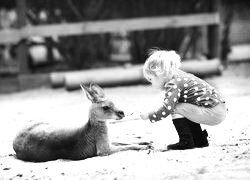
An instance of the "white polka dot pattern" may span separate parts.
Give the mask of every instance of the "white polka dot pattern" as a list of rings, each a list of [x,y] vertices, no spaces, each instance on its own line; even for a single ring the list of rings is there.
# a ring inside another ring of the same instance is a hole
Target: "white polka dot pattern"
[[[163,105],[159,110],[154,112],[149,115],[149,119],[153,122],[158,121],[166,117],[170,114],[174,112],[176,104],[178,103],[182,103],[183,102],[205,107],[212,107],[216,105],[221,102],[225,102],[214,88],[201,79],[198,78],[190,74],[186,73],[183,72],[175,77],[164,85],[165,95],[165,97]]]

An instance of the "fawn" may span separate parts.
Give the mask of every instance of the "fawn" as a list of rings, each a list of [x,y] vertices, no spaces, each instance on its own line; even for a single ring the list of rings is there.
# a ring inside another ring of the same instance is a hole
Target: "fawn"
[[[98,84],[91,83],[89,87],[82,84],[80,86],[85,92],[87,97],[92,103],[89,112],[89,118],[87,123],[81,127],[72,130],[66,129],[53,129],[50,124],[41,122],[40,123],[36,123],[25,128],[18,133],[13,142],[13,148],[16,153],[16,157],[21,160],[39,162],[62,159],[80,160],[100,155],[107,155],[115,152],[127,150],[139,150],[148,149],[147,145],[132,144],[121,146],[112,146],[109,141],[108,133],[107,120],[110,119],[121,120],[124,116],[124,112],[116,108],[114,104],[111,100],[107,99],[102,88],[97,85]]]

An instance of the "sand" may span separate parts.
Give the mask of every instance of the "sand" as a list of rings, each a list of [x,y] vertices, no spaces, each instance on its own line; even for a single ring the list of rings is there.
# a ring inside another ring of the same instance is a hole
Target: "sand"
[[[206,80],[217,87],[226,99],[229,112],[226,120],[217,126],[207,126],[203,125],[202,128],[207,130],[209,134],[209,147],[180,151],[161,151],[167,145],[178,141],[178,137],[170,118],[154,123],[147,121],[139,120],[113,124],[109,124],[110,137],[112,141],[129,143],[148,142],[152,141],[155,149],[154,150],[132,151],[126,151],[113,154],[108,156],[96,157],[78,161],[62,160],[63,159],[41,163],[24,162],[15,158],[15,153],[12,147],[12,142],[15,135],[22,127],[31,121],[48,121],[57,125],[61,125],[69,127],[79,126],[85,123],[87,119],[89,103],[85,96],[80,90],[68,92],[63,89],[42,88],[16,93],[0,95],[0,110],[1,114],[0,123],[0,179],[105,179],[109,180],[114,179],[183,179],[200,179],[204,180],[209,179],[230,179],[234,180],[239,179],[250,179],[250,114],[248,109],[250,100],[250,73],[248,72],[250,65],[245,64],[230,65],[224,72],[222,76],[211,77]],[[160,104],[162,100],[162,93],[157,91],[146,85],[140,85],[136,86],[128,86],[108,88],[104,89],[108,97],[110,97],[118,107],[124,110],[127,115],[141,111],[148,111]]]

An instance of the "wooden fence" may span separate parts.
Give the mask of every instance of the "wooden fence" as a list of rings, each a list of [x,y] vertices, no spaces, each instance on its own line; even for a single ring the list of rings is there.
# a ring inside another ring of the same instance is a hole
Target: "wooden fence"
[[[149,30],[169,28],[188,27],[202,26],[215,25],[219,24],[219,13],[204,13],[202,14],[192,14],[180,16],[171,16],[149,17],[138,18],[124,19],[113,20],[99,21],[95,21],[75,23],[66,23],[49,25],[29,26],[25,26],[18,29],[12,29],[0,31],[0,44],[12,43],[16,43],[21,40],[34,36],[46,37],[57,36],[81,35],[85,35],[107,33],[114,33],[128,31],[136,31]]]
[[[35,36],[46,37],[60,36],[79,35],[85,35],[107,33],[114,33],[128,31],[141,31],[158,29],[171,28],[189,27],[208,26],[208,48],[211,58],[218,58],[220,50],[219,33],[219,28],[220,20],[218,11],[219,9],[220,0],[210,0],[211,7],[209,7],[210,11],[207,13],[191,14],[170,16],[148,17],[138,18],[122,19],[99,21],[93,21],[74,23],[53,24],[49,25],[42,25],[34,26],[26,25],[25,22],[26,0],[17,0],[18,24],[19,29],[0,30],[0,44],[6,44],[17,43],[19,44],[18,51],[19,71],[18,69],[20,75],[29,73],[27,57],[27,48],[25,42],[21,41],[24,39]]]

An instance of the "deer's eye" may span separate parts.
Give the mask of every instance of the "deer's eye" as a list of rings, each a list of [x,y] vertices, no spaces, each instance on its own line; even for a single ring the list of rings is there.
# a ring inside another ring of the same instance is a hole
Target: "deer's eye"
[[[103,108],[102,106],[103,110],[107,111],[108,110],[111,108],[108,106],[103,106]]]

